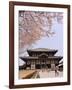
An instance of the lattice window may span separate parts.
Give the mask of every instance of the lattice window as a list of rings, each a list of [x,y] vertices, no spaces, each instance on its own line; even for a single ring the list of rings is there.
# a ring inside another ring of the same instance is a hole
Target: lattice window
[[[36,60],[36,64],[40,64],[40,60]]]
[[[54,64],[54,60],[51,60],[51,64]]]
[[[46,60],[46,64],[50,64],[50,60]]]
[[[58,64],[58,60],[55,60],[55,64]]]

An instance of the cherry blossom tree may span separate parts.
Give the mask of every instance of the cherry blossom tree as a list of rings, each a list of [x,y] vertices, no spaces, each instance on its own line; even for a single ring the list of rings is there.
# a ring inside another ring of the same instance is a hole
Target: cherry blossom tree
[[[28,48],[32,46],[32,44],[36,43],[36,41],[42,39],[40,38],[45,36],[49,37],[54,35],[52,34],[54,34],[56,33],[52,31],[53,20],[54,21],[55,19],[58,23],[62,23],[63,17],[63,13],[59,12],[43,12],[29,11],[19,11],[19,49]]]

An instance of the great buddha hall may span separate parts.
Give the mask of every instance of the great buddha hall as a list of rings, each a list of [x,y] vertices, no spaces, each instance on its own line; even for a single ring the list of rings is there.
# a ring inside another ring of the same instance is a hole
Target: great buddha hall
[[[59,65],[59,61],[63,58],[62,56],[58,56],[54,55],[58,52],[58,50],[43,48],[37,48],[35,49],[31,49],[27,50],[28,56],[20,57],[25,63],[24,67],[22,68],[27,69],[48,69],[55,70],[55,66],[58,66]]]

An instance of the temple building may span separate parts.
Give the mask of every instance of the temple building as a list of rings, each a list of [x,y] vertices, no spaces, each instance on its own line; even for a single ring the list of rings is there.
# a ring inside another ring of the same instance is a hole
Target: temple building
[[[58,66],[59,65],[59,61],[64,57],[60,56],[55,56],[55,55],[58,51],[58,50],[43,48],[37,48],[35,49],[31,49],[27,50],[27,52],[29,56],[20,57],[25,63],[24,67],[21,68],[28,69],[48,69],[55,70],[55,66]]]

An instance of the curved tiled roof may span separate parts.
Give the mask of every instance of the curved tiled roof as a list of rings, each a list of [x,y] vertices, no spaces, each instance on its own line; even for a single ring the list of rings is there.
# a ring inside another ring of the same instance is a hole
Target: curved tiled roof
[[[34,49],[29,49],[26,51],[58,51],[54,49],[42,48],[36,48]]]
[[[26,56],[28,57],[19,57],[23,60],[38,60],[40,58],[38,57],[32,57],[28,56],[30,57]],[[54,59],[60,60],[64,57],[60,56],[54,56],[50,57],[49,55],[48,59],[52,59],[56,60]]]

